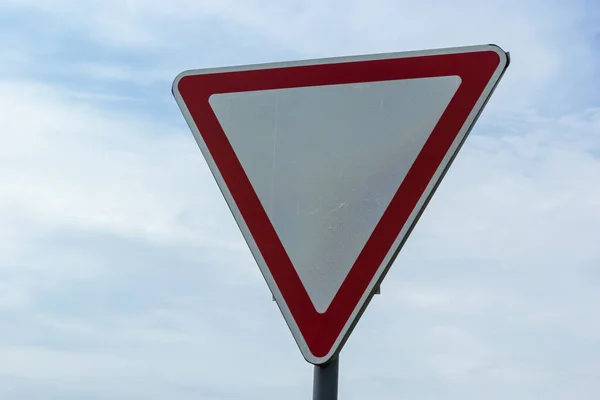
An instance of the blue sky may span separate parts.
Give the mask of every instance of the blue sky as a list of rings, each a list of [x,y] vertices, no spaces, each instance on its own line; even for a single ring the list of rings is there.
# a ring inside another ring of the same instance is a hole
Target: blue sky
[[[4,0],[0,2],[0,178],[0,398],[41,399],[301,399],[310,397],[312,368],[302,358],[171,95],[171,81],[183,69],[306,58],[494,43],[511,52],[512,64],[469,139],[373,301],[342,352],[340,399],[416,399],[596,399],[600,394],[600,184],[600,29],[597,24],[600,8],[594,1],[392,1],[173,0],[169,3],[146,0]]]

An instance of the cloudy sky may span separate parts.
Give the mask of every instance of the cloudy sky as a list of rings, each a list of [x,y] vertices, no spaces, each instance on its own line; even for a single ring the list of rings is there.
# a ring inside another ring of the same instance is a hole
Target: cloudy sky
[[[310,399],[312,367],[303,360],[170,93],[173,77],[184,69],[344,55],[496,43],[512,54],[511,66],[479,122],[375,298],[343,350],[340,371],[340,399],[597,399],[600,395],[600,67],[600,7],[595,0],[422,1],[386,0],[170,0],[0,0],[0,390],[2,399]]]

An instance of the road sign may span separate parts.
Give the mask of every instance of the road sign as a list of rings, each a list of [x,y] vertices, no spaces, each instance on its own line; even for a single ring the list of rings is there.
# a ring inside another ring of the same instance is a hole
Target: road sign
[[[173,94],[216,180],[305,359],[315,365],[324,364],[338,353],[409,234],[508,65],[508,55],[497,46],[486,45],[448,49],[348,57],[187,71],[180,74],[174,81]]]

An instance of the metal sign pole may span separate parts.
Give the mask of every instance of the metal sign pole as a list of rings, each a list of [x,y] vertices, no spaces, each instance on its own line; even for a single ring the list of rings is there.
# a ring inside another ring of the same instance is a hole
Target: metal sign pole
[[[313,388],[313,400],[338,400],[338,382],[339,360],[339,355],[338,355],[328,363],[323,365],[314,365]]]

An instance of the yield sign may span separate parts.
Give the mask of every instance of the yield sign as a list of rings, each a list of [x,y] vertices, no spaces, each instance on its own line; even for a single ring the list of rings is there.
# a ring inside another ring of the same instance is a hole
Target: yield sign
[[[487,45],[438,50],[350,57],[189,71],[179,74],[173,85],[174,96],[229,206],[304,357],[313,364],[324,364],[338,353],[409,234],[508,65],[508,55],[497,46]]]

